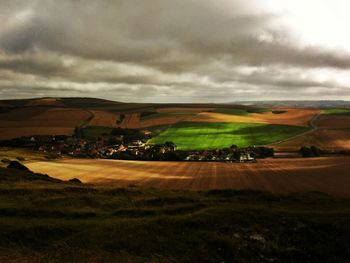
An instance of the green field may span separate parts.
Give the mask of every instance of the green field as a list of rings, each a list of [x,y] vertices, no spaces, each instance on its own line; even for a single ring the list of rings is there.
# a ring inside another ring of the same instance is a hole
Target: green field
[[[325,109],[321,112],[324,114],[329,115],[350,115],[350,108],[331,108],[329,109]]]
[[[160,144],[169,141],[174,142],[180,150],[195,150],[216,149],[228,147],[234,144],[240,147],[244,147],[256,145],[264,145],[286,139],[309,130],[309,127],[269,124],[247,123],[197,123],[183,122],[175,124],[163,131],[156,137],[149,141],[150,144]]]

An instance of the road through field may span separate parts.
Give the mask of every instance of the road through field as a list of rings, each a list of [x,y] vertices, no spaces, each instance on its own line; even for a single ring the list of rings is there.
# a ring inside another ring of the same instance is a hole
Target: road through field
[[[308,132],[299,135],[288,139],[281,142],[272,144],[275,149],[284,150],[294,150],[298,149],[303,145],[313,145],[325,149],[338,151],[341,150],[350,150],[350,116],[344,115],[319,115],[313,119],[310,123],[313,129]]]
[[[322,158],[302,159],[269,159],[261,160],[257,163],[232,163],[164,162],[131,161],[109,160],[68,159],[59,161],[26,163],[28,167],[35,172],[45,173],[60,179],[67,180],[75,177],[86,183],[109,185],[123,187],[133,184],[141,186],[174,189],[204,190],[213,189],[255,189],[279,193],[313,191],[318,191],[337,196],[350,196],[350,157],[323,157]]]
[[[298,134],[292,137],[276,142],[271,144],[271,146],[275,146],[295,139],[312,133],[318,129],[316,123],[320,116],[323,116],[320,114],[315,114],[309,122],[309,125],[311,129],[300,134]]]

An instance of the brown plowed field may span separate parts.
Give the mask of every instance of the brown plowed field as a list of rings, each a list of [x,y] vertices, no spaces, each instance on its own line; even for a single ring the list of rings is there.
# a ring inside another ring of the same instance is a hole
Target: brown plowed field
[[[40,99],[37,99],[31,100],[25,105],[30,106],[60,106],[60,107],[65,105],[57,99],[55,98],[44,98]]]
[[[40,122],[41,126],[49,126],[70,127],[76,127],[80,125],[90,117],[91,117],[91,113],[89,111],[85,110],[76,109],[62,108],[56,108],[54,109],[50,109],[47,111],[41,114],[35,116],[30,119],[31,123],[36,122]]]
[[[277,145],[276,144],[276,148],[284,150],[288,149],[292,150],[298,148],[302,145],[314,145],[325,149],[334,150],[342,150],[340,149],[349,150],[350,148],[350,116],[342,116],[326,115],[322,115],[317,119],[316,123],[317,129],[310,133],[300,136]]]
[[[42,135],[63,135],[72,136],[74,133],[75,128],[71,127],[33,127],[27,126],[29,127],[14,127],[6,128],[0,127],[0,140],[4,140],[8,139],[17,138],[23,136]]]
[[[140,113],[136,113],[138,112],[134,113],[124,113],[125,117],[121,124],[120,123],[119,127],[124,128],[133,129],[140,128]]]
[[[282,124],[289,125],[308,126],[310,120],[320,112],[316,109],[303,109],[279,108],[275,110],[285,110],[288,112],[280,114],[267,113],[255,114],[250,114],[246,116],[240,115],[234,115],[210,112],[206,112],[206,110],[211,110],[211,108],[171,107],[169,108],[163,108],[156,110],[161,113],[170,113],[183,112],[194,113],[194,115],[180,115],[156,116],[141,120],[140,117],[140,113],[136,112],[132,113],[124,113],[125,117],[123,122],[118,126],[124,128],[145,128],[154,126],[167,125],[185,121],[192,122],[230,122],[253,123]],[[89,125],[103,126],[116,127],[116,122],[117,116],[115,113],[104,111],[91,111],[95,116],[92,121],[90,121]]]
[[[22,136],[39,135],[72,135],[75,127],[82,125],[91,115],[91,113],[85,110],[62,108],[53,108],[30,107],[26,108],[17,109],[4,113],[0,115],[0,139],[8,139]]]
[[[35,116],[43,113],[50,109],[46,107],[29,107],[27,108],[20,108],[14,109],[1,113],[0,114],[0,122],[3,121],[20,121],[27,120]]]
[[[89,111],[93,114],[94,118],[89,122],[89,125],[96,126],[115,127],[117,127],[117,119],[119,118],[119,114],[113,113],[114,112],[103,111],[91,110],[93,111]]]
[[[171,115],[167,116],[161,116],[147,119],[143,120],[140,121],[140,127],[143,128],[155,126],[165,125],[174,124],[180,122],[187,121],[191,121],[196,118],[195,116],[183,115]]]
[[[35,162],[26,164],[30,169],[36,172],[46,173],[54,177],[66,180],[75,177],[87,183],[112,185],[122,187],[134,184],[141,186],[174,189],[202,190],[231,188],[236,189],[255,189],[279,193],[313,191],[319,191],[338,196],[350,196],[350,157],[324,157],[323,158],[307,159],[266,159],[254,164],[226,163],[164,162],[124,161],[108,160],[92,160],[70,159],[54,162]]]
[[[185,112],[189,112],[189,113],[193,112],[195,113],[209,111],[214,109],[212,108],[207,108],[183,107],[171,107],[167,108],[161,108],[157,109],[157,112],[162,113],[168,113]]]

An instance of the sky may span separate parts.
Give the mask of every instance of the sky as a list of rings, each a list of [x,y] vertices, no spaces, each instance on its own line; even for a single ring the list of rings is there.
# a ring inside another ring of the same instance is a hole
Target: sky
[[[344,0],[152,0],[0,0],[0,99],[42,97],[96,97],[129,102],[228,102],[247,100],[350,100],[350,35],[348,31],[350,24],[350,1]]]

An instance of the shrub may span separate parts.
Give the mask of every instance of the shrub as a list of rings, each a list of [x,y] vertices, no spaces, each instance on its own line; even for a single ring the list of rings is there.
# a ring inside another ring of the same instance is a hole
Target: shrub
[[[51,160],[58,159],[59,157],[59,155],[52,153],[50,153],[44,156],[46,158],[44,159]]]
[[[25,158],[21,156],[19,156],[15,158],[19,161],[25,161]]]
[[[273,110],[272,113],[275,114],[282,114],[288,112],[285,110]]]
[[[11,160],[6,158],[5,158],[1,160],[1,162],[7,164],[11,162]]]
[[[305,146],[304,146],[299,149],[301,150],[299,150],[302,155],[302,157],[306,158],[311,157],[319,157],[321,155],[321,151],[318,147],[314,146],[309,147]]]
[[[75,178],[71,179],[68,181],[72,183],[82,184],[82,183],[79,179]]]
[[[31,171],[28,168],[19,162],[17,161],[11,161],[7,167],[7,168],[20,170],[25,171]]]
[[[318,157],[321,155],[320,151],[321,153],[320,149],[314,146],[311,146],[310,149],[314,157]]]

